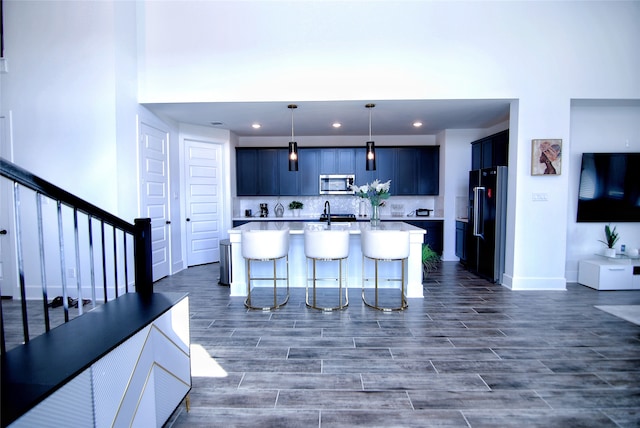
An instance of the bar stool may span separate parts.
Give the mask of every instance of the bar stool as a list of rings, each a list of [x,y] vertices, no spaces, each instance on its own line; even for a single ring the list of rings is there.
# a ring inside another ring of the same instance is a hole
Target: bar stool
[[[241,248],[242,256],[246,259],[247,281],[247,297],[244,304],[247,308],[266,311],[276,309],[286,304],[289,298],[289,269],[288,262],[289,240],[289,229],[281,230],[254,230],[242,231],[242,237]],[[273,304],[269,306],[257,306],[252,303],[251,286],[253,281],[267,281],[265,280],[273,281]],[[273,275],[270,277],[258,277],[252,276],[251,267],[253,262],[267,262],[270,261],[273,263]],[[286,298],[282,301],[278,303],[277,283],[286,279]],[[277,261],[284,258],[286,259],[286,277],[277,277]]]
[[[363,302],[368,306],[383,311],[400,311],[408,308],[408,304],[405,294],[405,265],[409,255],[409,231],[381,230],[363,230],[361,236],[361,244],[363,256],[362,269],[362,296]],[[388,278],[383,280],[390,282],[400,282],[400,305],[391,307],[387,306],[381,306],[378,295],[380,278],[379,277],[379,262],[396,262],[401,261],[401,273],[400,278]],[[365,276],[365,259],[370,259],[374,261],[375,267],[375,275],[373,279],[375,282],[375,299],[373,305],[366,300],[365,291],[365,282],[373,280]]]
[[[328,311],[344,309],[348,306],[348,286],[346,280],[347,276],[345,271],[344,300],[343,296],[343,261],[348,258],[349,250],[349,243],[350,239],[348,230],[321,230],[306,228],[304,232],[304,245],[306,260],[307,275],[306,276],[306,295],[305,300],[307,306],[319,310]],[[319,306],[317,303],[317,289],[316,285],[318,281],[337,281],[338,285],[339,294],[337,306]],[[317,277],[317,263],[320,261],[338,261],[338,277]],[[309,301],[309,281],[313,283],[312,302]],[[309,277],[309,259],[312,263],[312,278]]]

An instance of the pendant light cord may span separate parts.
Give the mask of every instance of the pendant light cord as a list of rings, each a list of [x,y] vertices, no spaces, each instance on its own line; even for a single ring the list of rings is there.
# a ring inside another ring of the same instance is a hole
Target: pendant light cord
[[[288,105],[288,107],[291,111],[291,141],[294,141],[294,111],[297,107],[297,105],[295,104],[292,104]]]
[[[373,140],[372,139],[372,108],[376,107],[375,106],[375,104],[371,103],[370,104],[366,104],[365,106],[369,111],[369,141]]]

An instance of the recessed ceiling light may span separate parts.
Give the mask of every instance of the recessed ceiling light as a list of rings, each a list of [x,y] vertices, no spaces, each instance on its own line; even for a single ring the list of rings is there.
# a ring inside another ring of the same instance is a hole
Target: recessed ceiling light
[[[211,122],[210,122],[212,126],[222,126],[223,124],[223,122],[217,121],[213,121]]]
[[[415,121],[413,124],[414,127],[418,128],[422,126],[424,124],[420,121]]]
[[[262,126],[258,123],[255,123],[251,125],[252,127],[252,128],[256,129],[260,129],[261,127]]]
[[[341,123],[337,122],[334,122],[332,125],[332,127],[336,128],[340,128],[341,127]]]

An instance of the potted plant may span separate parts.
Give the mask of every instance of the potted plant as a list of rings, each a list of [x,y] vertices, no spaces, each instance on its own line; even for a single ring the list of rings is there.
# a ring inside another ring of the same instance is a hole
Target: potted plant
[[[606,241],[598,240],[608,246],[604,251],[604,255],[608,257],[616,257],[616,251],[614,246],[619,239],[619,235],[616,230],[615,225],[612,230],[609,224],[604,227]]]
[[[423,275],[425,278],[430,271],[436,270],[440,261],[440,256],[427,244],[423,244],[422,249],[422,257]]]
[[[299,201],[295,201],[295,200],[291,202],[290,202],[288,206],[289,209],[293,211],[293,215],[296,217],[298,217],[301,209],[303,208],[303,203]]]

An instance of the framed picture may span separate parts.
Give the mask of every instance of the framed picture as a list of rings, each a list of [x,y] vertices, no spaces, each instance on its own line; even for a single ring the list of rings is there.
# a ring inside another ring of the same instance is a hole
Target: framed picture
[[[561,175],[562,159],[562,139],[532,139],[531,175]]]

